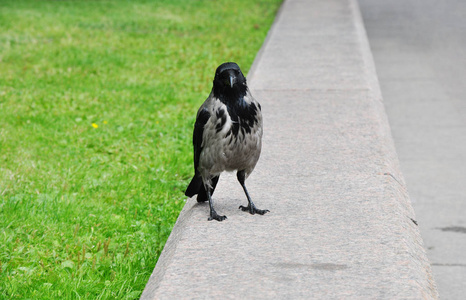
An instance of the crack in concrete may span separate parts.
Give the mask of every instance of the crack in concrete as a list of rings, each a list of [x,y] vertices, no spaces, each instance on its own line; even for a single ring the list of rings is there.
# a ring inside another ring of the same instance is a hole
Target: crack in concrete
[[[441,230],[447,232],[453,232],[462,233],[466,234],[466,227],[458,226],[452,226],[448,227],[438,228],[436,229]]]

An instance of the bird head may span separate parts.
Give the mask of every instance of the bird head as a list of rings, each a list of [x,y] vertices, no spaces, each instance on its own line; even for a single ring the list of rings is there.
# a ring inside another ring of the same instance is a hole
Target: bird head
[[[239,94],[246,91],[247,86],[246,83],[246,79],[237,64],[233,62],[222,63],[217,69],[213,83],[214,93],[218,94],[216,96],[220,98],[221,95],[226,96]]]

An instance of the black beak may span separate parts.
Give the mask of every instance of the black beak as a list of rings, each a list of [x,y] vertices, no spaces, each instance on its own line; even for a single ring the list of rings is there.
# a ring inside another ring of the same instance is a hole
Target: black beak
[[[236,84],[236,77],[231,75],[230,74],[229,80],[230,78],[230,83],[231,89],[233,86],[235,82]]]

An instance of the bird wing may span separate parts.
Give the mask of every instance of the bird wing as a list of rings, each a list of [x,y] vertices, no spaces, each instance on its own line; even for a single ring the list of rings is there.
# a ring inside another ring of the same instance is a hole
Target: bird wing
[[[193,136],[194,159],[194,164],[195,172],[197,172],[199,164],[200,155],[202,150],[202,146],[204,127],[210,117],[209,111],[203,106],[199,109],[194,127]]]

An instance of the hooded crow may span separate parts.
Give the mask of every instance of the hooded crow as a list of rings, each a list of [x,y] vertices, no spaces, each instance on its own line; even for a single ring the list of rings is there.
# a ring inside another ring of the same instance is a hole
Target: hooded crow
[[[245,185],[245,181],[254,169],[261,153],[262,123],[261,106],[252,96],[247,86],[246,79],[237,64],[232,62],[220,64],[216,71],[212,90],[209,96],[198,111],[193,134],[194,158],[194,167],[195,173],[185,193],[186,196],[191,197],[197,194],[197,202],[209,201],[210,209],[210,215],[209,220],[223,221],[227,216],[218,215],[213,206],[212,196],[222,171],[237,171],[237,178],[243,189],[248,201],[248,206],[240,206],[239,208],[252,214],[264,214],[270,210],[257,209],[251,199]]]

